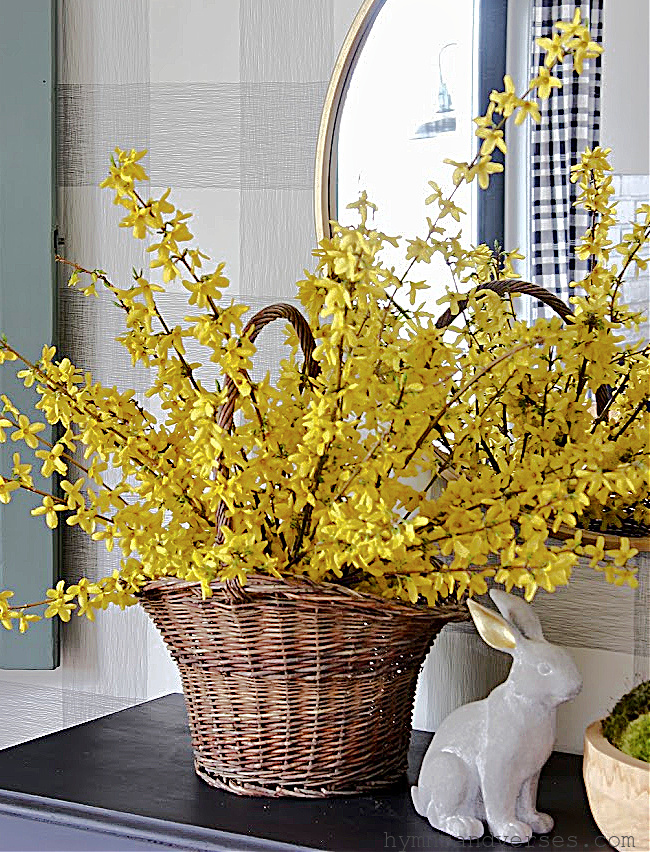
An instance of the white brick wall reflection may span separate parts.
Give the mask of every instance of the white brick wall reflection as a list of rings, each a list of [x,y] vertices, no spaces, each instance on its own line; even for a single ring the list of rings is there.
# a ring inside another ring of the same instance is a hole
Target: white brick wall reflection
[[[614,174],[613,179],[613,185],[615,192],[615,198],[618,203],[617,212],[617,219],[623,223],[629,223],[635,220],[635,212],[639,205],[650,203],[650,175],[626,174]],[[624,291],[624,301],[636,309],[645,313],[646,318],[640,329],[640,336],[644,339],[649,339],[648,311],[650,295],[650,267],[636,276],[629,274],[625,280]],[[623,235],[631,229],[624,224],[611,230],[610,237],[614,244],[619,243]]]

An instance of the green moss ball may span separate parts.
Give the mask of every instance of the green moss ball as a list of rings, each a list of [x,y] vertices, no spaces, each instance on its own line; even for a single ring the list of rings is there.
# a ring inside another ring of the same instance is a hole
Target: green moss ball
[[[621,738],[620,750],[631,756],[643,761],[650,762],[650,713],[646,713],[636,719],[628,724]]]
[[[620,699],[609,715],[603,722],[603,733],[606,739],[614,746],[620,750],[638,759],[650,762],[650,681],[644,681]]]

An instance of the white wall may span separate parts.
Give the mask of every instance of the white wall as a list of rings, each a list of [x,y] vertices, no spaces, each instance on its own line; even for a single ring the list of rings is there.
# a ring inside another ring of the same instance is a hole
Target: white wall
[[[601,142],[603,146],[612,148],[611,162],[614,170],[614,186],[618,203],[618,216],[624,222],[631,221],[638,206],[650,200],[650,5],[647,0],[605,0],[604,13],[604,38]],[[650,269],[635,278],[626,280],[624,296],[638,310],[648,312],[650,293]],[[617,228],[612,233],[612,240],[617,243],[625,229]],[[641,334],[648,339],[650,327],[647,318],[641,329]]]
[[[617,174],[646,175],[650,174],[650,66],[649,55],[650,27],[650,3],[646,0],[604,0],[604,39],[601,140],[603,145],[613,149],[612,165]]]

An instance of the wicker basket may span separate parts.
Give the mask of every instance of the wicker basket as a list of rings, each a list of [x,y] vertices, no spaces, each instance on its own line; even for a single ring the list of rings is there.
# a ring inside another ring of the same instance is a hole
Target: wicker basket
[[[466,618],[466,606],[452,603],[432,609],[386,601],[332,584],[315,584],[299,578],[278,581],[261,575],[250,577],[243,591],[226,584],[213,583],[213,596],[203,601],[199,584],[170,580],[154,581],[143,589],[140,602],[160,631],[180,671],[188,713],[197,774],[209,784],[245,795],[322,797],[371,791],[397,781],[406,768],[414,693],[419,669],[434,637],[447,622]]]

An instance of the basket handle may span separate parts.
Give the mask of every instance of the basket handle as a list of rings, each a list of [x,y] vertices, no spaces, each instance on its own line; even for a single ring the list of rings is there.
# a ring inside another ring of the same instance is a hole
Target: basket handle
[[[516,279],[500,279],[495,281],[480,283],[475,290],[490,290],[501,296],[508,294],[523,294],[532,296],[550,307],[565,321],[574,315],[572,309],[560,298],[546,289],[533,283]],[[453,320],[468,304],[468,297],[458,301],[458,313],[453,314],[450,307],[437,319],[435,326],[439,329],[446,328]],[[604,384],[596,392],[596,408],[598,416],[602,413],[611,398],[611,388]]]
[[[320,371],[318,363],[314,360],[313,355],[316,344],[311,330],[307,321],[301,312],[294,306],[286,303],[278,303],[263,308],[250,319],[243,330],[242,337],[254,342],[264,327],[274,321],[280,319],[285,319],[290,322],[297,334],[304,357],[303,373],[312,378],[318,375]],[[227,377],[225,386],[227,393],[226,399],[219,412],[218,425],[230,433],[232,428],[239,392],[235,383],[231,377]],[[221,500],[216,515],[217,541],[223,540],[221,530],[229,523],[226,504]],[[220,466],[223,473],[224,468]]]
[[[254,342],[264,327],[277,319],[285,319],[289,321],[296,332],[305,358],[304,367],[304,373],[312,378],[319,374],[319,367],[313,356],[315,341],[311,330],[303,314],[295,307],[286,303],[278,303],[263,308],[252,317],[243,330],[242,337],[248,337],[250,342]],[[219,412],[218,425],[228,431],[232,429],[237,400],[239,393],[236,385],[230,376],[226,380],[227,397]]]

